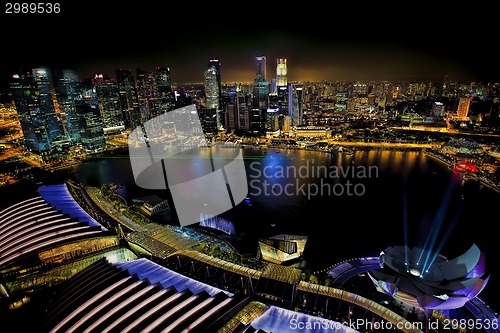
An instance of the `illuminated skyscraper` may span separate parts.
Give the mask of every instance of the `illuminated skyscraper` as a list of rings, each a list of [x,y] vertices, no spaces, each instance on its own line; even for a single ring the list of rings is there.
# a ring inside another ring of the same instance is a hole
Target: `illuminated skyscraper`
[[[101,74],[96,74],[93,81],[96,91],[99,109],[103,122],[104,131],[115,131],[124,129],[124,124],[118,87],[115,79],[106,78]]]
[[[169,67],[156,67],[156,84],[158,96],[158,105],[160,113],[164,113],[174,109],[175,105],[174,97],[172,92],[171,73]]]
[[[105,146],[105,140],[102,119],[98,104],[97,95],[92,87],[86,87],[82,93],[75,101],[75,107],[79,123],[80,133],[82,146],[87,150],[94,152],[101,151]]]
[[[288,106],[289,110],[288,114],[291,118],[292,124],[293,126],[302,125],[303,101],[303,85],[298,83],[289,83],[288,88]]]
[[[57,98],[61,114],[64,118],[63,124],[66,135],[71,142],[74,143],[80,142],[80,130],[75,105],[75,101],[81,92],[81,86],[78,78],[75,72],[71,70],[64,70],[55,72],[54,78]]]
[[[269,84],[266,80],[266,56],[256,57],[257,63],[257,69],[255,79],[253,83],[253,99],[252,108],[266,110],[268,106],[269,98]]]
[[[287,60],[284,58],[278,58],[277,61],[276,77],[277,93],[277,97],[279,109],[279,113],[282,117],[289,113],[288,106],[289,101],[288,100],[288,92],[287,69]],[[280,123],[280,127],[283,125]]]
[[[155,73],[138,69],[136,77],[137,81],[137,91],[139,106],[139,113],[141,118],[141,122],[144,122],[160,115],[160,111],[158,103],[158,95],[156,81],[156,77]]]
[[[458,118],[466,118],[468,115],[471,99],[470,97],[461,97],[459,100],[458,108],[457,110],[457,114]]]
[[[207,69],[212,67],[215,69],[216,75],[217,84],[218,88],[219,96],[221,96],[222,89],[221,78],[221,65],[220,61],[216,58],[211,58],[208,63]]]
[[[237,128],[244,130],[250,130],[250,108],[249,104],[251,103],[251,95],[243,93],[245,92],[238,91],[236,97],[237,121]]]
[[[62,129],[58,121],[53,100],[53,94],[51,78],[49,70],[45,68],[35,68],[30,70],[25,71],[12,75],[10,86],[11,90],[23,133],[26,147],[32,151],[39,152],[50,150],[53,142],[63,138]]]
[[[131,71],[127,69],[119,69],[115,71],[116,75],[119,98],[120,98],[120,104],[122,108],[124,124],[126,129],[133,129],[140,125],[140,116],[138,106],[138,99],[134,76],[133,76]]]
[[[206,105],[207,108],[216,110],[217,116],[217,126],[220,130],[222,128],[221,109],[221,100],[219,80],[219,72],[216,65],[218,62],[213,64],[204,72],[204,82]]]
[[[288,81],[287,80],[287,59],[283,58],[278,58],[280,59],[277,59],[276,78],[277,84],[278,87],[283,86],[287,86]]]
[[[210,68],[212,67],[215,69],[217,85],[218,90],[219,102],[219,109],[223,108],[222,107],[222,90],[221,71],[221,62],[216,58],[211,58],[208,63],[208,67],[206,68]]]
[[[256,81],[267,81],[266,74],[266,65],[267,67],[266,61],[267,61],[265,56],[257,56],[256,58],[257,64]]]

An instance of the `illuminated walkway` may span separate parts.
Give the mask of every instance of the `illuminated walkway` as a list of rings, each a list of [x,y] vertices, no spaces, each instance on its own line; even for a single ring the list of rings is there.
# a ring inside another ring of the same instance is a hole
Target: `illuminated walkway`
[[[403,317],[397,314],[391,310],[374,301],[342,289],[333,288],[301,281],[297,287],[297,290],[305,291],[338,299],[354,304],[371,312],[382,318],[388,322],[393,324],[395,327],[404,332],[422,332],[422,329],[415,324],[408,321]]]

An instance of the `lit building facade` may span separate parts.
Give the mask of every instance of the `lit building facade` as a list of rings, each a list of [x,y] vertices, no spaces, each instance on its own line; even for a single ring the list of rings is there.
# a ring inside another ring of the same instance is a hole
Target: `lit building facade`
[[[457,110],[457,117],[463,119],[468,117],[469,110],[471,99],[470,97],[461,97],[459,100],[459,102]]]
[[[444,113],[445,106],[444,105],[442,102],[437,101],[433,103],[432,108],[432,115],[439,117],[443,117]]]
[[[141,123],[154,118],[160,115],[160,111],[158,103],[158,94],[156,81],[156,77],[155,73],[138,69],[137,70],[136,78],[137,82],[137,90],[139,111]]]
[[[20,122],[24,137],[26,147],[30,150],[36,152],[41,152],[51,150],[53,142],[62,138],[62,129],[57,117],[54,104],[52,84],[49,70],[46,68],[33,68],[33,69],[15,74],[11,77],[10,87]]]
[[[139,126],[141,122],[138,105],[138,99],[135,79],[131,71],[127,69],[119,69],[115,71],[120,102],[121,107],[123,112],[122,116],[124,123],[126,129],[133,129],[138,126]]]
[[[238,92],[237,95],[236,103],[238,119],[237,128],[242,130],[246,130],[246,131],[250,130],[250,122],[251,96],[242,92]]]
[[[72,144],[80,142],[80,130],[78,122],[78,116],[76,112],[75,101],[81,93],[81,88],[79,80],[75,72],[71,70],[64,70],[55,72],[55,86],[57,98],[62,117],[64,118],[63,127],[65,134]]]
[[[277,58],[276,77],[276,83],[278,87],[283,86],[287,86],[288,81],[287,80],[287,59],[283,58],[279,58],[278,60]]]
[[[218,62],[215,62],[212,64],[212,59],[210,63],[212,65],[205,71],[204,76],[204,82],[206,105],[207,108],[217,110],[217,125],[219,129],[223,128],[223,123],[221,117],[221,96],[220,75],[217,69]]]
[[[288,86],[288,116],[290,116],[292,120],[292,125],[298,125],[302,124],[303,104],[303,85],[298,83],[290,83]]]
[[[175,108],[175,104],[174,97],[172,92],[171,71],[169,67],[156,67],[156,83],[158,98],[158,107],[161,114],[172,110]]]
[[[266,72],[267,60],[266,56],[257,56],[256,58],[257,68],[256,77],[256,81],[267,81]]]
[[[298,126],[292,126],[291,133],[290,131],[291,136],[297,139],[314,139],[312,138],[321,139],[331,138],[331,130],[326,126],[321,126],[302,125]]]
[[[99,110],[102,118],[104,132],[110,132],[124,129],[123,115],[120,100],[119,90],[115,79],[106,78],[101,74],[96,74],[93,81],[95,87]]]
[[[82,146],[88,151],[96,152],[97,151],[101,151],[105,146],[105,141],[102,118],[98,105],[97,97],[92,89],[88,89],[82,93],[82,94],[75,102],[75,106],[79,124],[81,141]]]

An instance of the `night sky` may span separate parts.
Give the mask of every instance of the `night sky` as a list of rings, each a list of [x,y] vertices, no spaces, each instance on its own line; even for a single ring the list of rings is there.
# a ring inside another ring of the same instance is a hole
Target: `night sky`
[[[267,56],[267,80],[274,78],[277,57],[287,58],[289,81],[346,80],[374,80],[424,79],[441,80],[446,75],[456,80],[500,82],[498,61],[495,55],[496,29],[488,10],[468,11],[460,15],[422,7],[408,11],[400,11],[375,5],[371,8],[349,5],[327,6],[323,8],[301,4],[291,11],[280,10],[279,6],[294,6],[290,3],[272,4],[258,2],[224,4],[215,2],[198,5],[183,3],[159,5],[152,2],[143,1],[126,4],[122,2],[119,7],[102,7],[102,1],[62,2],[62,11],[59,15],[35,14],[6,14],[3,7],[0,25],[1,51],[0,77],[3,88],[11,73],[21,68],[42,66],[75,69],[80,78],[91,77],[97,72],[113,76],[116,68],[152,70],[158,66],[170,67],[173,83],[202,82],[209,58],[216,57],[221,63],[222,82],[252,82],[256,69],[255,56]]]

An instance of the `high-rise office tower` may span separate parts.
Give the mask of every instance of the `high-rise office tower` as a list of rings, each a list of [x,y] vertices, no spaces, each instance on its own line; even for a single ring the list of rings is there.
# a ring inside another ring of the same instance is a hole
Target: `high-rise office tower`
[[[268,106],[269,108],[270,92],[270,86],[267,80],[266,67],[267,69],[267,60],[265,56],[258,56],[256,59],[257,66],[256,67],[256,75],[253,83],[252,92],[252,106],[249,112],[249,129],[254,132],[263,133],[265,126],[265,116]]]
[[[84,87],[82,94],[75,100],[75,108],[79,123],[81,141],[82,145],[86,150],[94,152],[102,150],[105,146],[105,140],[102,119],[98,104],[97,96],[92,86]]]
[[[284,58],[277,59],[276,78],[277,92],[278,98],[279,114],[283,116],[287,115],[289,113],[288,106],[288,92],[287,69],[287,60]],[[282,126],[282,124],[279,125]]]
[[[250,130],[256,133],[262,133],[264,130],[265,121],[264,117],[266,110],[267,109],[253,108],[250,111]]]
[[[246,131],[250,130],[250,111],[251,95],[245,93],[241,91],[238,91],[236,97],[237,120],[237,129],[246,130]]]
[[[206,105],[207,108],[216,110],[217,118],[217,126],[220,130],[222,128],[221,109],[221,99],[219,85],[218,76],[218,72],[216,66],[212,65],[205,71],[204,76],[204,82]]]
[[[269,94],[272,95],[277,95],[277,82],[276,78],[272,78],[269,85]]]
[[[256,75],[253,84],[253,100],[252,107],[260,109],[267,109],[269,100],[269,84],[266,80],[266,56],[260,56],[256,58],[257,62],[257,66]]]
[[[287,86],[288,81],[287,80],[287,59],[283,58],[279,58],[278,60],[277,58],[276,78],[276,83],[278,87],[283,86]]]
[[[263,81],[257,81],[256,79],[253,83],[253,88],[252,92],[253,96],[253,103],[252,103],[254,108],[264,109],[268,109],[267,108],[269,104],[269,85],[267,82]]]
[[[274,132],[278,130],[279,130],[280,126],[279,125],[279,110],[277,109],[273,109],[269,108],[271,109],[266,110],[265,119],[265,130],[270,132]]]
[[[76,108],[81,129],[81,142],[83,147],[88,151],[96,152],[102,150],[105,146],[105,141],[102,121],[97,103],[93,104],[89,102],[83,102],[77,101]]]
[[[236,103],[237,96],[237,92],[233,90],[229,91],[228,91],[227,95],[224,96],[225,101],[224,105],[225,111],[225,123],[226,129],[232,130],[237,129],[237,106],[236,108],[237,102]]]
[[[122,110],[123,114],[122,115],[124,123],[126,129],[133,129],[140,125],[141,121],[139,110],[138,98],[137,94],[136,85],[135,79],[131,71],[127,69],[115,69],[118,91],[119,97]]]
[[[217,86],[218,90],[219,100],[219,105],[221,105],[222,88],[221,75],[221,64],[219,60],[220,59],[214,58],[209,59],[209,60],[207,68],[214,68],[216,73]]]
[[[218,128],[223,130],[224,124],[222,113],[222,100],[223,94],[222,90],[221,69],[221,62],[216,58],[210,58],[208,64],[208,69],[211,69],[215,71],[218,100],[217,102],[218,108],[216,108],[217,114],[217,118]]]
[[[13,75],[10,84],[10,90],[11,90],[25,140],[26,147],[32,151],[39,152],[50,150],[53,142],[63,138],[61,125],[58,121],[54,105],[53,96],[53,92],[50,71],[46,68],[34,68]]]
[[[288,110],[289,108],[288,116],[291,116],[292,125],[295,126],[302,124],[303,102],[303,85],[298,83],[289,83],[288,88]]]
[[[200,106],[198,109],[198,115],[200,123],[204,133],[217,133],[218,131],[216,119],[216,113],[214,109],[210,109]]]
[[[173,110],[175,107],[175,103],[174,96],[172,91],[171,72],[169,67],[156,67],[156,84],[158,96],[158,105],[160,113],[164,113]]]
[[[265,56],[257,56],[256,59],[257,64],[256,81],[267,81],[266,73],[266,69],[267,63],[266,65],[267,60]]]
[[[123,113],[122,112],[118,87],[115,79],[104,77],[103,74],[96,74],[93,80],[93,84],[95,88],[97,97],[98,105],[103,122],[104,131],[115,131],[124,129]]]
[[[465,118],[468,116],[471,99],[471,97],[460,97],[458,106],[457,113],[458,118]]]
[[[75,101],[81,92],[81,85],[77,75],[73,70],[59,70],[54,73],[54,83],[58,102],[61,114],[64,120],[62,125],[65,133],[71,143],[75,143],[80,142],[80,130],[78,122],[78,117],[76,113]]]
[[[156,77],[155,73],[138,69],[136,77],[137,83],[137,90],[139,106],[139,111],[142,123],[155,117],[160,115],[160,110],[158,104],[158,95],[156,81]]]

